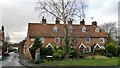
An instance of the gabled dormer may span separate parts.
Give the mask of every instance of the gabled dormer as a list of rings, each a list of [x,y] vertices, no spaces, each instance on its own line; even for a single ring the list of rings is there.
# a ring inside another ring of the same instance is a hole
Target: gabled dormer
[[[58,32],[58,27],[56,26],[55,25],[52,29],[53,32]]]
[[[71,26],[69,26],[68,30],[69,32],[73,32],[73,27]]]
[[[100,28],[98,27],[96,27],[95,30],[95,32],[100,32]]]
[[[82,32],[86,32],[86,27],[84,25],[81,30]]]

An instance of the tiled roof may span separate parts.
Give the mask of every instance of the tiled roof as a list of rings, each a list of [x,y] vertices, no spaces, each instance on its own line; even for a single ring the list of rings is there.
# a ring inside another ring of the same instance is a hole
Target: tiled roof
[[[29,23],[28,26],[28,36],[32,37],[36,36],[49,37],[60,37],[58,36],[63,37],[64,37],[64,25],[62,24],[49,24],[35,23]],[[70,25],[68,23],[68,27],[71,26],[73,27],[73,32],[69,32],[69,36],[72,36],[73,35],[77,37],[107,37],[107,35],[103,29],[100,29],[100,32],[95,32],[95,28],[99,26],[95,25],[80,25],[81,24],[77,25],[76,24]],[[58,27],[58,32],[53,32],[52,29],[55,25],[56,26]],[[86,32],[81,32],[81,28],[84,26],[85,26],[87,30]]]

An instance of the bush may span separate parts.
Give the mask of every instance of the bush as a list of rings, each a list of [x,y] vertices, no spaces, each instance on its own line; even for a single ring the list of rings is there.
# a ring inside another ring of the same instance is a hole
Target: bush
[[[78,56],[78,51],[77,53],[76,48],[75,50],[74,48],[70,50],[70,58],[77,58]]]
[[[111,42],[107,44],[106,47],[106,51],[109,55],[109,53],[113,55],[113,56],[117,56],[117,47],[113,44],[115,43]]]
[[[106,56],[111,58],[113,55],[110,53],[106,53]]]
[[[105,49],[98,48],[94,50],[94,53],[97,54],[101,55],[105,55],[106,51]]]
[[[118,52],[117,50],[118,56],[120,56],[120,47],[117,47]]]
[[[63,56],[64,58],[65,51],[61,49],[54,49],[53,52],[53,57],[56,59],[62,59]]]
[[[52,46],[51,48],[50,46],[45,49],[45,54],[48,55],[52,55]]]
[[[39,41],[39,37],[36,37],[33,45],[30,49],[29,48],[32,58],[35,59],[35,53],[38,48],[41,48],[42,44],[40,40]]]
[[[41,61],[37,60],[33,62],[36,64],[39,64],[40,62]]]

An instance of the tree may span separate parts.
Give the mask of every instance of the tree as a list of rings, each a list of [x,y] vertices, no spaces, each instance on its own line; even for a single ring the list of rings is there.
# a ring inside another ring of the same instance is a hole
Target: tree
[[[2,53],[4,56],[4,53],[8,51],[8,47],[12,44],[8,41],[10,41],[10,37],[7,32],[5,39],[5,40],[2,47]]]
[[[109,41],[113,40],[114,37],[115,39],[118,34],[118,32],[116,22],[111,22],[109,23],[105,23],[102,25],[100,25],[101,28],[105,30],[105,31],[108,35],[108,41],[111,42]]]
[[[19,44],[19,48],[18,48],[21,53],[23,50],[23,48],[25,44],[26,40],[25,39],[21,41],[17,44]]]
[[[117,48],[115,44],[113,43],[115,42],[109,42],[106,46],[106,52],[112,54],[114,56],[118,55],[117,54]]]
[[[33,45],[30,49],[30,52],[33,59],[35,59],[35,54],[37,49],[42,47],[42,44],[40,40],[39,41],[39,37],[36,37]]]
[[[69,46],[69,38],[68,34],[67,21],[69,20],[73,20],[77,18],[78,17],[81,21],[82,17],[84,20],[85,16],[85,10],[87,6],[82,0],[81,1],[75,0],[71,1],[71,2],[67,0],[68,1],[64,0],[54,0],[56,1],[52,0],[47,0],[43,2],[40,2],[40,0],[37,2],[37,6],[35,8],[36,11],[39,12],[39,17],[40,15],[43,16],[41,14],[47,13],[57,18],[63,22],[64,24],[64,39],[65,45],[64,43],[65,47],[65,50],[66,58],[68,58],[69,50],[70,49]]]

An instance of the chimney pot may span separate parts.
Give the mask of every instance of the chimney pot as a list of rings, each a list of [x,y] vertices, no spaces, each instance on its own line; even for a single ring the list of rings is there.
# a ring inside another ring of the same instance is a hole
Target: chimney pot
[[[93,24],[91,25],[97,25],[97,22],[95,21],[91,23]]]
[[[2,26],[2,31],[4,31],[4,26]]]
[[[46,18],[45,20],[43,15],[42,22],[44,24],[46,24]]]
[[[68,22],[68,24],[72,25],[72,21],[73,22],[71,18]]]
[[[85,25],[85,22],[83,18],[81,22],[80,20],[80,25]]]
[[[55,21],[56,24],[60,24],[60,21],[58,17],[57,17]]]

